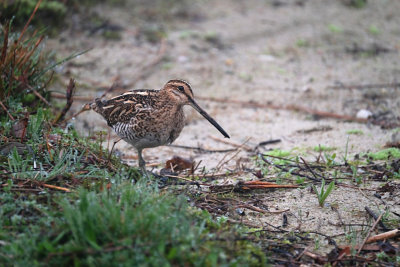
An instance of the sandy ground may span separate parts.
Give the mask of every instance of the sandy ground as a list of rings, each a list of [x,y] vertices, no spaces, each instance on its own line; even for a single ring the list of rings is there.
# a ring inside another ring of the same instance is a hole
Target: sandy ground
[[[281,109],[260,108],[231,103],[230,100],[250,101],[278,106],[295,105],[355,117],[359,110],[367,109],[376,117],[383,117],[392,122],[399,123],[400,99],[400,87],[380,86],[372,88],[355,89],[330,87],[338,84],[359,85],[397,83],[399,78],[400,20],[400,1],[368,1],[366,8],[358,9],[346,6],[340,1],[282,1],[283,5],[276,7],[269,1],[221,1],[199,2],[190,9],[201,15],[196,19],[181,19],[168,32],[166,45],[165,60],[151,69],[151,74],[136,81],[144,66],[156,58],[159,45],[142,41],[138,36],[138,30],[128,9],[96,9],[98,13],[113,23],[123,26],[122,37],[119,41],[106,40],[98,36],[91,37],[85,32],[66,31],[57,38],[48,41],[49,45],[56,47],[57,52],[66,55],[89,48],[93,49],[59,69],[65,78],[74,77],[78,83],[78,95],[96,98],[116,80],[124,84],[135,82],[135,88],[160,88],[170,79],[180,78],[191,82],[196,97],[226,99],[225,103],[198,100],[199,104],[213,116],[231,136],[230,142],[254,147],[260,142],[272,139],[282,139],[279,143],[266,146],[260,151],[275,148],[305,152],[311,160],[319,154],[311,150],[318,145],[334,147],[339,159],[343,156],[348,141],[348,155],[380,150],[392,137],[394,130],[367,123],[358,123],[326,118],[317,119],[309,114]],[[307,188],[275,191],[259,196],[270,209],[289,210],[289,229],[313,230],[333,235],[344,232],[343,227],[334,226],[340,222],[338,214],[329,207],[319,208],[316,197]],[[175,154],[200,162],[200,167],[212,172],[218,166],[219,173],[235,169],[239,158],[246,168],[254,168],[254,162],[247,159],[254,154],[241,150],[237,153],[212,153],[200,154],[193,150],[170,147],[162,147],[144,150],[144,156],[148,163],[163,164]],[[366,223],[364,206],[368,206],[377,211],[387,206],[392,210],[400,213],[399,195],[386,195],[379,201],[372,196],[374,192],[340,188],[333,192],[327,202],[338,204],[340,216],[345,223]],[[234,146],[217,141],[213,137],[223,138],[216,129],[189,107],[187,113],[188,124],[174,144],[212,149],[229,149]],[[85,133],[108,129],[105,121],[93,112],[87,112],[76,119],[76,127]],[[249,212],[246,219],[262,226],[264,222],[280,226],[282,214],[258,214]],[[117,143],[117,150],[134,165],[136,152],[126,142]],[[348,51],[355,48],[372,49],[371,53],[353,53]],[[322,126],[331,130],[307,132],[307,130]],[[245,173],[236,179],[254,179],[254,175]],[[362,135],[349,135],[348,130],[362,130]],[[75,102],[73,109],[77,111],[84,102]],[[375,188],[378,184],[364,184],[365,187]],[[330,249],[320,238],[326,252]],[[388,51],[380,53],[379,49]]]

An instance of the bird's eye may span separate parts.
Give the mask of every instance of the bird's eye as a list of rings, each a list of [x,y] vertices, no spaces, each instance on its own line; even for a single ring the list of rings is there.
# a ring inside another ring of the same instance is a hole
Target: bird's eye
[[[178,86],[178,89],[182,92],[184,92],[184,87],[182,86]]]

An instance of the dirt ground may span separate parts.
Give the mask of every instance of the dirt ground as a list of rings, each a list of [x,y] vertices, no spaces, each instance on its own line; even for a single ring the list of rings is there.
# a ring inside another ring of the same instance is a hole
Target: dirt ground
[[[261,152],[272,149],[285,149],[307,154],[308,160],[313,161],[319,154],[312,149],[318,145],[336,148],[337,159],[344,157],[347,140],[349,159],[360,153],[381,150],[386,143],[396,137],[396,129],[400,122],[400,88],[397,84],[400,73],[399,57],[400,45],[400,1],[369,1],[365,7],[360,9],[347,6],[341,1],[199,1],[190,6],[190,15],[166,25],[167,35],[160,52],[160,42],[152,43],[146,42],[129,9],[95,7],[94,11],[111,23],[122,27],[120,40],[108,40],[98,35],[90,36],[87,31],[66,30],[57,38],[48,40],[48,45],[65,55],[91,48],[88,52],[59,69],[66,82],[71,76],[78,82],[77,95],[92,98],[98,97],[115,82],[129,89],[142,88],[160,89],[169,79],[183,79],[190,82],[199,104],[213,116],[231,136],[230,143],[222,143],[219,132],[191,108],[187,109],[187,125],[173,145],[197,147],[214,150],[238,148],[235,144],[254,149],[260,142],[279,138],[281,142],[258,148]],[[328,199],[326,207],[320,209],[315,195],[308,188],[279,190],[260,193],[259,197],[269,210],[287,210],[289,224],[285,230],[317,231],[337,238],[338,244],[346,244],[344,227],[338,224],[370,223],[363,208],[367,206],[378,212],[385,208],[400,213],[400,193],[382,195],[382,200],[374,197],[374,191],[338,187]],[[199,153],[195,150],[170,146],[144,150],[144,158],[157,172],[174,154],[200,163],[199,168],[211,173],[222,173],[237,170],[238,164],[242,170],[255,168],[253,158],[255,150],[241,148],[229,153]],[[85,133],[108,129],[104,120],[93,112],[87,112],[76,118],[75,123],[78,129]],[[282,213],[258,213],[250,210],[242,220],[261,227],[266,223],[279,227],[282,223]],[[371,112],[373,118],[367,123],[316,116],[308,112],[303,112],[305,108],[356,118],[358,112],[364,109]],[[137,166],[136,151],[122,140],[116,147],[122,158]],[[307,249],[324,254],[333,249],[322,236]],[[238,176],[229,178],[226,182],[257,179],[249,172],[243,171]],[[366,183],[361,186],[373,190],[380,183]],[[73,111],[77,111],[86,101],[75,101]],[[298,112],[284,107],[293,106],[304,108]],[[347,134],[351,130],[361,130],[362,135]],[[207,100],[209,97],[224,100],[220,102]],[[331,209],[332,203],[339,207],[337,212]],[[119,91],[114,91],[106,97],[117,95]]]

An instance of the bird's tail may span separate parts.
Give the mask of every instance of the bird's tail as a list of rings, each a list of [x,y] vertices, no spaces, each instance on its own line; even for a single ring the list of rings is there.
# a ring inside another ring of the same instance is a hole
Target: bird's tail
[[[93,103],[88,103],[89,107],[96,112],[100,114],[102,114],[104,109],[103,108],[105,104],[100,98],[96,98]]]

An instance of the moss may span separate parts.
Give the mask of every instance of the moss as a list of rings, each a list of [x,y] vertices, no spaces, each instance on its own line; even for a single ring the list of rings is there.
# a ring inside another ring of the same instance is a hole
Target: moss
[[[400,158],[400,149],[396,148],[388,148],[377,152],[373,153],[372,152],[367,154],[368,157],[374,160],[386,160],[390,158]]]

